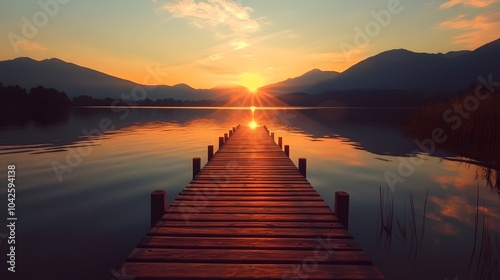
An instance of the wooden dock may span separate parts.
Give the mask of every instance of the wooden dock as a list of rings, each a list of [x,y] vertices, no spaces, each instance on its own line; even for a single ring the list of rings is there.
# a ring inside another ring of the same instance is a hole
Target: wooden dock
[[[274,141],[266,127],[249,128],[240,127],[231,129],[220,141],[221,148],[212,156],[214,147],[210,147],[207,155],[210,159],[203,169],[198,168],[199,159],[194,159],[194,178],[166,210],[164,200],[165,192],[153,192],[152,197],[152,211],[161,213],[152,215],[154,225],[146,236],[128,257],[119,271],[122,279],[277,279],[385,279],[359,245],[346,230],[347,220],[343,219],[343,224],[305,178],[305,165],[303,160],[300,172],[287,155],[290,150],[286,146],[287,154]],[[281,137],[278,142],[282,145]]]

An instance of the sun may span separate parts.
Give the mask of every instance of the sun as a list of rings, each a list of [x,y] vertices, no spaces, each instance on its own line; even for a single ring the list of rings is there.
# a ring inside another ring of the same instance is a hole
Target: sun
[[[255,93],[257,92],[258,88],[264,86],[264,78],[258,74],[246,73],[245,73],[240,76],[240,79],[239,83],[243,86],[247,88],[250,92]]]

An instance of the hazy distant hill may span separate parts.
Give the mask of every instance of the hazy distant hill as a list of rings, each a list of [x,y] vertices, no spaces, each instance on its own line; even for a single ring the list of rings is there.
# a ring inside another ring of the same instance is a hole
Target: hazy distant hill
[[[487,76],[492,73],[495,80],[500,80],[500,38],[473,51],[466,51],[452,52],[445,54],[438,54],[416,53],[403,49],[387,51],[369,58],[353,66],[335,78],[327,80],[305,90],[305,92],[316,94],[328,91],[363,89],[377,90],[386,89],[412,91],[432,95],[438,92],[453,92],[466,89],[472,83],[476,82],[479,75]]]
[[[123,94],[130,95],[132,91],[138,84],[102,73],[88,68],[83,67],[57,59],[50,59],[39,61],[28,58],[18,58],[13,60],[5,61],[0,61],[0,83],[8,85],[13,85],[17,84],[25,88],[31,88],[40,85],[47,87],[52,87],[67,93],[69,97],[73,97],[83,95],[88,95],[97,98],[111,97],[119,99]],[[214,92],[207,90],[196,90],[185,84],[181,84],[174,86],[159,86],[152,90],[148,90],[147,97],[153,100],[159,99],[170,98],[182,100],[196,100],[213,99],[217,98]]]
[[[339,73],[334,71],[322,71],[318,69],[314,69],[298,77],[292,78],[287,79],[287,80],[272,84],[259,88],[259,91],[268,93],[272,95],[276,96],[293,92],[299,92],[311,87],[321,82],[333,79],[339,75]]]

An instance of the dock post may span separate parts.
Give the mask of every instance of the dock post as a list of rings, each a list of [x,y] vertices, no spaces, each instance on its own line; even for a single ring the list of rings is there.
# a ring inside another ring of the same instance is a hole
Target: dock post
[[[166,211],[166,192],[162,190],[156,190],[151,193],[150,218],[151,218],[151,227],[153,227],[156,223],[163,216]]]
[[[271,136],[271,137],[274,142],[275,136],[274,131],[273,133],[272,131]]]
[[[307,162],[306,158],[299,158],[299,171],[305,178],[306,176],[306,168]]]
[[[201,168],[201,158],[197,157],[194,157],[193,160],[193,179],[194,179],[196,175],[200,172]]]
[[[231,130],[229,130],[229,137],[231,137],[233,133],[233,131]]]
[[[224,141],[226,142],[227,141],[229,137],[228,138],[228,133],[225,133],[224,136]]]
[[[233,134],[236,130],[236,128],[235,127],[232,128],[233,132]]]
[[[209,162],[212,158],[214,154],[214,147],[213,145],[209,145],[208,148],[208,160]]]
[[[349,210],[349,195],[347,192],[341,191],[337,191],[336,193],[335,191],[334,211],[339,220],[346,230],[348,230]]]
[[[289,145],[285,145],[284,148],[285,153],[289,158],[290,154],[290,150],[289,147],[290,149]]]
[[[224,137],[219,137],[219,149],[223,147],[222,146],[224,145]]]
[[[278,144],[281,150],[282,148],[283,150],[283,138],[282,137],[278,137]]]

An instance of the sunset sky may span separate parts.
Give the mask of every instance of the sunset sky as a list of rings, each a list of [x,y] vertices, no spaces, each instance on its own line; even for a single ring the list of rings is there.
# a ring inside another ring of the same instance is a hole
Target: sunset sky
[[[160,67],[163,74],[162,84],[186,83],[196,88],[208,88],[223,84],[241,84],[252,87],[272,83],[300,75],[315,68],[326,70],[343,71],[363,59],[389,49],[403,48],[418,52],[446,52],[452,50],[473,49],[498,37],[500,26],[500,0],[438,0],[434,1],[400,0],[266,0],[104,0],[23,0],[23,1],[0,1],[0,61],[26,56],[39,60],[54,57],[139,83],[143,82],[149,68]]]

